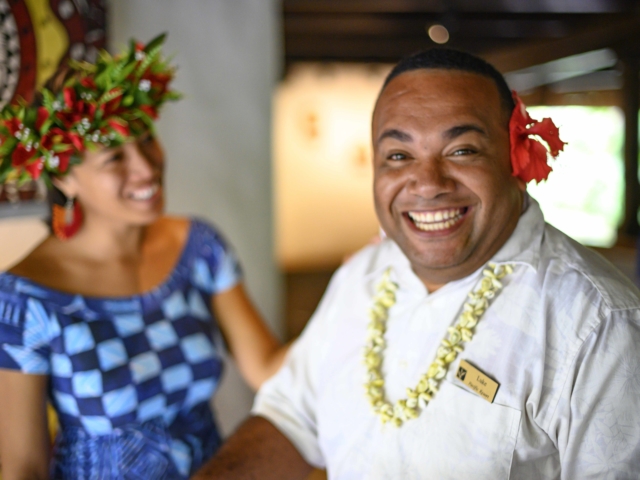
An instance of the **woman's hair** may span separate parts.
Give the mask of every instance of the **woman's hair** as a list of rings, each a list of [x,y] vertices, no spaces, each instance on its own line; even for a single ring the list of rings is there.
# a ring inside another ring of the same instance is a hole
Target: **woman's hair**
[[[61,92],[66,82],[79,74],[74,70],[69,67],[66,60],[63,60],[58,67],[52,76],[45,82],[44,87],[56,95]],[[61,190],[50,182],[47,186],[48,217],[44,219],[45,223],[52,232],[52,214],[54,205],[63,206],[67,203],[67,198]],[[40,93],[36,93],[32,102],[32,106],[38,107],[42,105],[43,98]]]
[[[382,90],[396,77],[405,72],[421,69],[436,69],[455,70],[473,73],[487,77],[492,80],[497,87],[503,109],[510,115],[515,106],[511,91],[504,78],[491,64],[471,54],[458,50],[446,48],[434,48],[413,54],[401,60],[386,77]]]

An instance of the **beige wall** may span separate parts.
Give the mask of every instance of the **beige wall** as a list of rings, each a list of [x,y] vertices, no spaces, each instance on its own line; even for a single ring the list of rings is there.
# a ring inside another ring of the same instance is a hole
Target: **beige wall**
[[[276,189],[275,199],[277,254],[281,267],[288,271],[320,270],[338,266],[345,256],[358,250],[378,232],[378,223],[373,206],[370,125],[374,105],[384,79],[392,66],[380,65],[298,63],[289,68],[287,76],[277,89],[274,100],[274,174]]]
[[[180,69],[174,86],[184,94],[184,100],[167,106],[157,128],[166,151],[168,208],[170,212],[200,216],[214,222],[236,248],[243,265],[249,290],[257,305],[273,326],[280,330],[281,279],[273,259],[271,189],[270,128],[272,90],[280,67],[279,22],[279,3],[275,0],[111,0],[109,4],[110,45],[121,48],[132,35],[145,42],[163,31],[169,32],[165,52],[172,55]],[[233,369],[228,369],[215,401],[223,431],[227,434],[248,412],[253,396]]]
[[[48,230],[44,223],[38,219],[33,217],[17,218],[0,219],[0,271],[5,270],[15,263],[24,256],[48,234]]]

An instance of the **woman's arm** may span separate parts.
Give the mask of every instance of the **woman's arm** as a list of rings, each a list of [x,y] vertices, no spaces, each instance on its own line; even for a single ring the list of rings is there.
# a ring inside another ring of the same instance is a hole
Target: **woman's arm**
[[[244,378],[251,387],[257,390],[263,382],[275,373],[281,365],[289,345],[282,346],[266,325],[249,298],[242,284],[238,285],[212,297],[212,305],[222,333],[226,340],[232,355],[235,359]]]
[[[49,475],[49,460],[50,448],[47,424],[46,403],[46,388],[48,379],[47,375],[31,375],[4,369],[0,369],[0,457],[2,461],[2,480],[28,480],[47,479]]]

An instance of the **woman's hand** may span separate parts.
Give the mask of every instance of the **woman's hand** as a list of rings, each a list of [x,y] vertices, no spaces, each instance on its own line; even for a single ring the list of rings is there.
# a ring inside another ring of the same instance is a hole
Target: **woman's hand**
[[[46,390],[48,379],[47,375],[33,375],[4,369],[0,369],[0,457],[2,461],[2,480],[49,479],[49,467],[50,447],[47,423],[46,400]]]
[[[219,325],[232,355],[235,359],[245,380],[254,390],[258,389],[263,382],[274,374],[279,368],[283,361],[289,346],[281,344],[271,332],[249,298],[242,283],[228,290],[213,296],[212,305]]]

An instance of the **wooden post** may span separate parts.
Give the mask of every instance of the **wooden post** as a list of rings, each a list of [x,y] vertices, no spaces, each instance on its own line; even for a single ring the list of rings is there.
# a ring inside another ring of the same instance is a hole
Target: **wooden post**
[[[623,103],[625,122],[624,155],[625,165],[625,213],[622,233],[630,235],[637,235],[639,231],[638,216],[640,205],[640,185],[638,177],[639,164],[638,159],[639,150],[638,145],[638,119],[640,95],[640,64],[639,57],[634,55],[622,59],[624,66]]]

